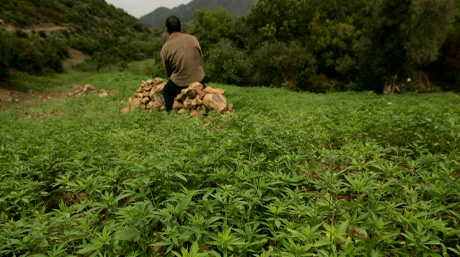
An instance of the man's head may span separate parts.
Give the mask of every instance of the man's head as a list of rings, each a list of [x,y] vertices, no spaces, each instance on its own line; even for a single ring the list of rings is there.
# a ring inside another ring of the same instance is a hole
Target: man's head
[[[171,16],[166,19],[166,29],[169,34],[171,34],[175,32],[181,32],[181,22],[178,17],[174,16]]]

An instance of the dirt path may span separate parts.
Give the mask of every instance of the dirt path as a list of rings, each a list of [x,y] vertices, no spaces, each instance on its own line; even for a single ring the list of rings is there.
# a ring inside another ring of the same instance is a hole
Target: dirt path
[[[36,92],[33,90],[29,90],[28,92],[24,92],[2,88],[0,88],[0,109],[19,108],[28,108],[51,101],[61,99],[65,99],[83,96],[91,93],[98,94],[99,98],[107,97],[115,93],[115,89],[97,89],[91,85],[87,84],[83,86],[78,86],[77,82],[72,82],[68,85],[74,88],[65,91],[55,92]]]
[[[36,105],[42,103],[58,99],[65,98],[72,90],[60,92],[42,92],[38,93],[30,89],[28,93],[12,90],[0,89],[0,108],[14,108],[20,104],[26,108],[28,108]]]
[[[64,30],[70,30],[70,27],[68,26],[57,25],[52,23],[44,23],[22,28],[18,28],[10,24],[6,23],[0,19],[0,26],[6,29],[8,32],[13,33],[17,30],[19,30],[29,34],[33,32],[33,31],[37,32],[42,31],[49,35],[52,31]],[[83,52],[77,50],[72,48],[68,49],[69,54],[69,58],[61,62],[65,70],[68,70],[72,65],[76,65],[81,64],[85,61],[86,57]]]
[[[63,68],[66,70],[70,70],[69,69],[72,65],[76,65],[84,63],[86,57],[83,52],[77,50],[72,48],[68,48],[69,58],[65,60],[62,61]]]
[[[39,32],[37,31],[42,31],[48,34],[53,31],[64,30],[69,30],[69,27],[56,25],[54,24],[48,23],[44,23],[46,24],[41,24],[34,26],[28,27],[21,29],[23,31],[27,33],[31,33],[34,31]]]
[[[0,26],[1,26],[7,30],[8,32],[13,33],[17,30],[19,30],[27,33],[31,33],[34,31],[38,32],[41,31],[45,32],[47,34],[51,33],[52,31],[63,30],[70,30],[70,27],[66,26],[57,25],[52,23],[44,23],[32,26],[25,27],[21,28],[16,27],[11,24],[6,23],[2,20],[0,18]]]
[[[66,113],[61,110],[55,110],[47,112],[30,114],[29,115],[28,108],[50,101],[66,98],[69,92],[45,92],[38,93],[31,90],[27,93],[12,90],[0,89],[0,110],[5,109],[14,109],[21,110],[21,116],[17,119],[24,120],[37,120],[43,118],[48,118],[54,116],[60,116]]]

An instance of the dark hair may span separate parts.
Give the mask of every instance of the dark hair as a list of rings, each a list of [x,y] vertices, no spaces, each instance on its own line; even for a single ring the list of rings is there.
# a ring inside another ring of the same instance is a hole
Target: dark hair
[[[166,26],[168,30],[169,33],[177,32],[181,32],[181,22],[178,17],[174,16],[171,16],[166,19]]]

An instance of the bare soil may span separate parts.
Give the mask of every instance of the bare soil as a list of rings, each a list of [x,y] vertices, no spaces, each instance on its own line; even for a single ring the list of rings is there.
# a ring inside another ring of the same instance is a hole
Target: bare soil
[[[51,23],[46,23],[38,24],[33,26],[23,27],[22,28],[16,27],[14,25],[6,23],[2,20],[0,20],[0,26],[4,27],[7,31],[11,33],[15,32],[15,30],[20,30],[27,33],[31,33],[34,31],[38,32],[41,31],[45,32],[47,34],[51,33],[52,31],[63,30],[70,30],[69,26],[62,25],[58,25]]]
[[[26,27],[20,28],[16,27],[11,24],[6,23],[0,19],[0,26],[6,29],[8,32],[13,33],[17,30],[20,30],[27,33],[32,33],[33,31],[37,32],[42,31],[49,35],[52,31],[64,30],[70,30],[69,26],[62,25],[58,25],[51,23],[44,23]],[[83,52],[77,50],[69,47],[68,51],[69,55],[68,59],[62,61],[62,64],[65,70],[69,70],[71,65],[76,65],[81,64],[85,61],[86,57]]]
[[[63,68],[66,70],[70,70],[69,69],[72,65],[76,65],[84,63],[86,57],[83,52],[77,50],[72,48],[68,48],[69,58],[65,60],[62,61]]]
[[[31,90],[27,93],[13,90],[4,89],[0,89],[0,108],[5,109],[18,107],[19,104],[21,104],[21,108],[23,107],[28,108],[46,102],[58,99],[67,98],[67,95],[72,91],[52,92],[41,92],[39,93]]]

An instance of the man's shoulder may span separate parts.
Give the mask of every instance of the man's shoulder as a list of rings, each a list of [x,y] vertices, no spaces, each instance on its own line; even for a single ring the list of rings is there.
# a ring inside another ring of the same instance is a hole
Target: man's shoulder
[[[184,33],[177,33],[179,34],[175,35],[174,39],[183,40],[196,40],[198,39],[194,36],[190,34]]]
[[[176,49],[178,45],[180,45],[184,43],[189,44],[199,44],[198,39],[194,36],[189,34],[183,33],[173,33],[164,44],[162,48],[162,52],[166,52],[170,49],[172,50]]]

